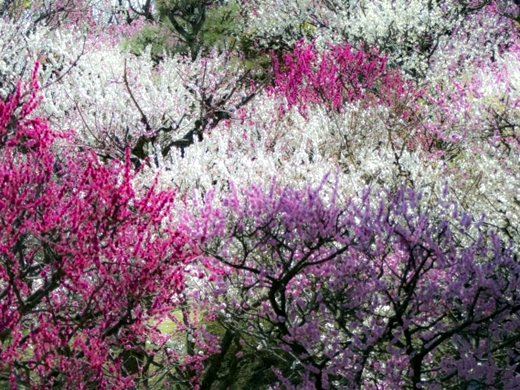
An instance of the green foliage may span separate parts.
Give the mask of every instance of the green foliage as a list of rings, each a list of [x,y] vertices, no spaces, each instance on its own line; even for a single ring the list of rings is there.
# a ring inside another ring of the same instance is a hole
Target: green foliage
[[[123,43],[123,47],[136,55],[140,55],[148,47],[150,47],[151,53],[151,57],[155,62],[159,62],[161,57],[166,54],[167,55],[175,54],[175,46],[173,46],[168,36],[169,31],[165,31],[164,27],[157,25],[159,26],[146,25],[137,35],[127,40]]]
[[[207,55],[214,49],[221,51],[232,51],[241,47],[240,38],[242,31],[240,8],[237,2],[232,2],[222,5],[203,5],[208,2],[197,0],[179,1],[175,0],[157,2],[156,16],[157,24],[145,26],[136,36],[126,41],[125,47],[130,49],[134,54],[139,54],[151,45],[151,52],[153,60],[159,60],[163,54],[170,55],[179,54],[196,56],[200,54]]]
[[[15,18],[20,17],[22,13],[26,10],[30,8],[32,3],[31,0],[0,0],[0,16],[8,15],[11,18]]]
[[[241,19],[239,5],[233,1],[227,4],[208,9],[205,22],[201,31],[201,37],[204,52],[209,52],[212,48],[216,48],[220,50],[225,50],[236,47],[237,38],[241,33],[243,28],[240,19]]]
[[[256,40],[250,35],[245,32],[239,37],[239,51],[243,54],[245,67],[251,70],[257,70],[264,71],[272,69],[272,61],[270,52],[267,48],[260,47],[256,44]]]
[[[196,8],[202,2],[198,0],[192,0],[185,2],[173,1],[161,1],[157,7],[155,16],[160,23],[146,25],[137,35],[125,41],[124,48],[130,50],[134,55],[139,55],[149,47],[152,60],[158,64],[163,56],[172,56],[178,54],[193,57],[194,53],[205,56],[209,55],[212,51],[232,53],[230,57],[230,64],[253,71],[259,80],[263,80],[272,70],[270,49],[263,47],[259,47],[253,34],[246,32],[242,23],[241,6],[234,0],[222,5],[211,5],[204,8],[204,22],[199,32],[191,30],[190,23],[200,16]],[[183,37],[178,31],[180,27],[188,34]],[[173,17],[178,24],[177,28],[170,22]],[[188,39],[192,33],[196,33],[196,38]],[[173,16],[180,13],[184,16]],[[190,18],[189,12],[194,13]]]

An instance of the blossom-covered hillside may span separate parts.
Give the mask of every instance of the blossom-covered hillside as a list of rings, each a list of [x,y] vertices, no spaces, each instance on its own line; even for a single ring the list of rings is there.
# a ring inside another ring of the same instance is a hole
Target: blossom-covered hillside
[[[519,7],[514,1],[338,0],[111,0],[23,1],[3,0],[0,9],[0,388],[345,389],[511,389],[520,388],[520,160],[520,74]]]

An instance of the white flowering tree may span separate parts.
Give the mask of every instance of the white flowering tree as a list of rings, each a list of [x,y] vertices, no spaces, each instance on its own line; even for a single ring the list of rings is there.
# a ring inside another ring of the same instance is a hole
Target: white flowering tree
[[[444,51],[446,41],[450,41],[455,32],[461,29],[471,33],[475,32],[467,23],[467,18],[480,13],[488,6],[492,6],[500,14],[510,18],[518,14],[518,9],[512,2],[472,1],[439,1],[433,2],[425,0],[405,1],[397,0],[363,1],[313,0],[286,0],[280,1],[262,0],[253,2],[245,2],[246,11],[251,15],[245,33],[258,39],[260,44],[272,47],[287,49],[301,38],[316,39],[323,47],[330,43],[348,42],[357,46],[363,43],[377,46],[389,54],[392,66],[401,67],[414,77],[426,75],[431,57],[436,53]],[[494,36],[498,42],[502,37],[498,34]],[[490,29],[495,31],[496,23]],[[489,44],[496,44],[493,40]]]

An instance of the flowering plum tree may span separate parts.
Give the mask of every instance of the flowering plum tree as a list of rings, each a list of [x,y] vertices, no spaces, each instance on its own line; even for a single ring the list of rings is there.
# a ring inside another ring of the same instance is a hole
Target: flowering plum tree
[[[4,0],[0,5],[0,16],[16,20],[21,19],[30,20],[33,26],[40,25],[46,26],[52,28],[59,28],[60,26],[75,27],[81,26],[84,29],[90,29],[99,25],[106,25],[113,22],[120,10],[117,6],[117,2],[109,0],[65,0],[61,1],[35,0],[20,1],[16,0]]]
[[[31,115],[39,102],[36,67],[33,73],[33,83],[27,87],[19,83],[13,95],[0,103],[0,175],[2,183],[0,190],[0,379],[9,382],[12,387],[43,388],[57,387],[73,388],[125,388],[133,386],[140,375],[145,381],[149,365],[159,360],[159,352],[165,341],[158,328],[161,321],[172,313],[180,302],[184,284],[184,266],[195,255],[185,246],[190,240],[170,224],[163,223],[169,219],[174,195],[172,191],[136,188],[128,154],[125,162],[101,163],[92,152],[79,152],[70,146],[68,134],[59,134],[51,130],[43,119]]]
[[[267,82],[265,78],[258,78],[254,71],[243,68],[235,54],[225,53],[191,62],[180,56],[165,58],[159,65],[151,62],[149,49],[137,56],[117,44],[117,39],[106,36],[86,36],[74,31],[60,31],[41,28],[24,39],[18,35],[19,28],[29,28],[23,24],[0,21],[0,45],[11,54],[0,60],[0,95],[5,96],[12,91],[17,75],[27,80],[31,77],[26,70],[30,62],[39,60],[44,62],[38,74],[42,85],[43,102],[37,109],[39,115],[48,118],[54,128],[65,131],[71,128],[75,129],[75,143],[79,146],[92,147],[105,159],[124,159],[125,148],[130,148],[133,161],[140,165],[149,157],[156,160],[168,159],[175,150],[182,152],[196,140],[201,140],[221,121],[232,116],[235,111],[248,104]]]
[[[313,44],[307,45],[300,40],[292,51],[283,55],[283,62],[281,66],[276,57],[272,58],[274,62],[276,92],[282,94],[286,97],[289,107],[296,105],[303,111],[308,104],[322,104],[330,109],[339,110],[345,104],[361,101],[364,106],[381,104],[388,105],[402,97],[406,92],[406,84],[402,79],[398,71],[392,71],[386,68],[387,56],[381,56],[375,51],[371,53],[363,50],[353,50],[350,45],[336,46],[331,45],[330,49],[320,53],[316,51]],[[411,113],[402,113],[407,117]]]
[[[511,246],[504,246],[493,232],[482,228],[482,223],[457,210],[457,204],[443,200],[432,210],[424,210],[415,191],[402,188],[395,194],[365,192],[361,198],[351,199],[347,204],[337,203],[333,192],[325,199],[319,188],[298,190],[274,185],[266,192],[259,188],[236,190],[221,203],[208,200],[201,210],[199,219],[189,219],[193,234],[200,240],[206,266],[219,269],[220,275],[211,274],[212,306],[220,310],[220,322],[235,337],[240,339],[244,349],[268,350],[275,362],[273,367],[283,388],[349,389],[418,388],[468,388],[491,387],[513,389],[520,385],[519,315],[520,305],[520,266]]]
[[[389,53],[389,62],[392,67],[399,67],[412,76],[421,78],[427,76],[431,59],[449,45],[457,30],[461,30],[469,35],[475,33],[480,36],[481,31],[474,31],[468,20],[474,15],[481,15],[485,9],[493,8],[493,13],[512,19],[518,14],[517,6],[512,2],[504,0],[491,1],[487,0],[477,1],[438,1],[434,3],[424,0],[407,1],[395,0],[361,1],[354,2],[331,0],[285,0],[281,1],[269,0],[263,0],[243,3],[250,17],[246,22],[245,34],[258,40],[260,45],[288,50],[300,39],[317,39],[319,47],[327,47],[330,43],[339,44],[347,42],[359,48],[362,43],[378,47],[383,53]],[[493,34],[496,40],[502,40],[501,34],[494,34],[501,25],[494,25],[487,32]],[[510,29],[505,31],[507,36],[515,33],[510,22]],[[489,44],[493,45],[495,40],[491,40]]]

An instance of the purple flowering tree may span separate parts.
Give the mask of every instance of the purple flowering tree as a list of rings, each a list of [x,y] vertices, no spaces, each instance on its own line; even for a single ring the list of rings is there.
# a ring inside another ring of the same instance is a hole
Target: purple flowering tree
[[[326,196],[320,188],[293,189],[273,185],[268,192],[254,188],[234,192],[218,206],[208,199],[198,219],[191,219],[192,234],[200,240],[206,264],[212,271],[212,305],[222,325],[247,348],[270,352],[275,362],[272,368],[277,376],[280,388],[353,389],[418,388],[516,388],[520,385],[519,362],[520,266],[511,247],[500,242],[495,234],[482,228],[483,219],[476,221],[466,214],[458,211],[456,203],[441,200],[430,210],[422,208],[420,196],[416,191],[403,188],[395,194],[366,192],[358,199],[353,198],[345,204],[337,202],[333,193]],[[215,276],[215,268],[220,269],[220,276]]]

